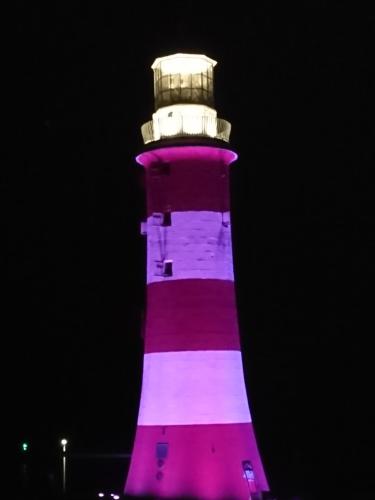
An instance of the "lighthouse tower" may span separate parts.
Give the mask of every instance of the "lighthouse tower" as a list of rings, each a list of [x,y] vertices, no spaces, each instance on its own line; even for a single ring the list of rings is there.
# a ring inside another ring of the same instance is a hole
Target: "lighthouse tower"
[[[218,117],[213,102],[213,69],[217,62],[203,55],[177,54],[156,59],[152,67],[154,74],[155,111],[151,121],[141,126],[145,149],[136,159],[145,168],[147,197],[147,220],[142,226],[142,231],[147,237],[147,304],[144,345],[143,379],[137,429],[125,490],[128,496],[172,499],[187,498],[205,500],[245,500],[258,498],[269,489],[256,443],[244,380],[236,308],[231,239],[229,187],[229,166],[238,157],[228,146],[231,125]]]

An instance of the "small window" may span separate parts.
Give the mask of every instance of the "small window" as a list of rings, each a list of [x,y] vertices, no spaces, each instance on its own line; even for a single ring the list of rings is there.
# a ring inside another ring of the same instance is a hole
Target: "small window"
[[[162,225],[165,226],[171,226],[171,212],[169,211],[163,213],[163,221]]]
[[[170,277],[173,275],[173,261],[171,260],[166,260],[162,261],[155,261],[155,275],[157,276]]]
[[[254,481],[255,479],[254,471],[251,462],[248,460],[246,460],[242,462],[243,472],[244,470],[244,476],[247,480],[248,481]]]
[[[164,261],[164,265],[163,274],[164,277],[171,277],[173,274],[172,270],[172,266],[173,262],[170,260],[166,260],[168,261]]]
[[[156,458],[160,460],[164,460],[167,458],[168,452],[168,443],[158,442],[156,445]]]

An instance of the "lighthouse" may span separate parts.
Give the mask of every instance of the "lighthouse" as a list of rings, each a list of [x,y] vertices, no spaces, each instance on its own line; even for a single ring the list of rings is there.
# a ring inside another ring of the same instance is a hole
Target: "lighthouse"
[[[134,497],[210,500],[244,500],[259,498],[269,489],[255,437],[244,378],[236,307],[231,236],[229,169],[238,156],[228,146],[231,127],[230,123],[218,117],[214,105],[214,68],[217,62],[203,54],[176,54],[156,59],[153,64],[155,109],[151,120],[141,127],[145,147],[136,160],[145,170],[146,184],[147,218],[142,224],[142,233],[147,239],[147,285],[142,388],[136,434],[124,494]]]

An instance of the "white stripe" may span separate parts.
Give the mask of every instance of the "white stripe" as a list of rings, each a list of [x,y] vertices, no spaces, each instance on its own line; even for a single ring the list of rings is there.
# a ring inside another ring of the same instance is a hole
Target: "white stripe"
[[[179,352],[148,353],[144,356],[143,379],[138,425],[182,425],[251,422],[243,373],[241,351],[184,351]]]
[[[219,279],[233,281],[233,265],[231,235],[229,220],[230,212],[196,211],[186,211],[182,212],[172,212],[171,217],[172,222],[171,226],[164,227],[159,225],[153,225],[157,218],[149,217],[147,223],[147,284],[166,280],[191,279],[195,278],[210,279]],[[169,277],[162,277],[156,263],[164,260],[173,260],[173,275]]]

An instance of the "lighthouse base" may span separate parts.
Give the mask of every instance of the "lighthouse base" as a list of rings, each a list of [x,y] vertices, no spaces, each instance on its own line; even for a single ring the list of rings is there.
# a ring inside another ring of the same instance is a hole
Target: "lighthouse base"
[[[133,497],[209,500],[245,500],[261,498],[258,493],[269,490],[267,482],[255,442],[252,423],[231,424],[156,426],[138,426],[133,453],[124,493]]]

